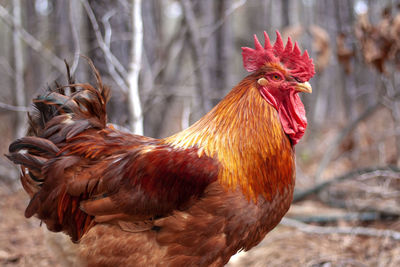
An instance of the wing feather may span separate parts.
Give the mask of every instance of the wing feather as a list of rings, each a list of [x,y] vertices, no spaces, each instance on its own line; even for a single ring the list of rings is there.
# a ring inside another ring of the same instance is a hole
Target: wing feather
[[[219,165],[217,161],[198,152],[198,148],[178,149],[161,144],[159,140],[122,132],[107,125],[106,104],[109,97],[109,88],[103,85],[98,72],[89,60],[97,79],[96,87],[89,84],[75,84],[67,71],[71,94],[67,96],[65,87],[57,87],[34,99],[34,113],[29,115],[30,123],[29,135],[10,144],[8,158],[21,166],[22,171],[21,178],[22,185],[31,197],[31,201],[26,209],[25,216],[30,217],[36,214],[47,226],[50,230],[67,232],[75,242],[79,240],[86,231],[97,222],[113,221],[131,231],[137,220],[144,222],[170,214],[177,209],[184,209],[201,197],[206,187],[217,179]]]
[[[38,191],[31,200],[25,215],[29,217],[35,214],[47,224],[49,229],[55,231],[66,231],[76,242],[94,223],[99,222],[125,220],[124,227],[129,228],[126,220],[150,220],[171,214],[174,210],[187,208],[194,201],[200,198],[206,187],[217,179],[219,165],[216,160],[203,155],[199,156],[197,148],[183,149],[176,149],[167,145],[159,144],[159,140],[124,133],[112,128],[106,128],[102,130],[87,130],[65,142],[59,151],[39,137],[32,138],[25,141],[25,146],[22,141],[13,145],[13,152],[10,157],[15,161],[30,169],[41,170],[39,174],[42,185]],[[29,151],[49,151],[46,158],[30,155]],[[18,152],[23,149],[27,149],[26,155]],[[25,177],[26,181],[33,180]]]

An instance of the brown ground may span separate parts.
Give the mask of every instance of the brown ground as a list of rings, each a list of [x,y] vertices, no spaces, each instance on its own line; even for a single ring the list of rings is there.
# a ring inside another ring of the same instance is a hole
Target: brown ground
[[[27,204],[28,199],[26,194],[21,189],[15,193],[11,193],[3,188],[0,188],[0,266],[59,266],[56,258],[47,245],[45,239],[42,227],[40,227],[40,222],[36,219],[27,220],[24,216],[24,210]]]
[[[257,267],[266,266],[270,267],[291,266],[296,267],[298,266],[315,267],[396,267],[400,266],[400,241],[394,241],[389,239],[368,237],[361,237],[346,235],[339,235],[335,234],[329,235],[305,234],[300,231],[281,226],[274,230],[264,239],[262,243],[245,254],[232,264],[227,265],[230,267],[243,266],[252,266]]]
[[[265,240],[257,247],[246,253],[242,253],[232,259],[228,266],[296,266],[323,267],[368,266],[395,267],[400,266],[400,241],[396,241],[386,238],[362,237],[336,234],[328,235],[306,234],[298,230],[283,226],[279,226],[269,234]],[[26,220],[23,215],[27,200],[25,193],[20,190],[15,193],[11,193],[3,187],[0,192],[0,266],[62,266],[60,253],[54,244],[49,245],[49,234],[45,233],[45,226],[40,227],[39,221],[35,219]],[[294,207],[290,213],[293,217],[299,210],[303,215],[306,210],[314,209],[323,210],[321,204],[308,201]],[[388,222],[375,223],[363,226],[379,228],[389,228],[400,232],[400,221],[386,221]],[[327,210],[331,214],[335,211]]]

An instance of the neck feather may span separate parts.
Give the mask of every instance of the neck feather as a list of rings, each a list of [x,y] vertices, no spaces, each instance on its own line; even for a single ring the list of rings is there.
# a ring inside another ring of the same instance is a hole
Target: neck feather
[[[174,147],[183,149],[195,146],[199,148],[199,153],[216,158],[220,163],[219,182],[228,189],[241,188],[245,195],[256,202],[260,195],[270,202],[276,193],[283,193],[287,186],[294,184],[294,166],[293,151],[289,141],[282,128],[276,110],[263,99],[255,86],[255,81],[250,75],[240,83],[212,110],[197,122],[187,129],[163,140]]]

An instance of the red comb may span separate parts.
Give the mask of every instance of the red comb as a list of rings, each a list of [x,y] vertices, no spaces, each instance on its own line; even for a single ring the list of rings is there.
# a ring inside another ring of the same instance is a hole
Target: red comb
[[[285,66],[289,70],[290,74],[302,82],[308,81],[315,73],[313,63],[306,50],[302,55],[296,41],[293,48],[293,44],[289,36],[286,46],[284,46],[280,33],[276,31],[277,39],[272,47],[268,34],[264,32],[265,41],[264,48],[259,42],[255,34],[254,37],[255,49],[247,47],[242,47],[243,64],[245,69],[250,72],[257,70],[269,63],[279,63]]]

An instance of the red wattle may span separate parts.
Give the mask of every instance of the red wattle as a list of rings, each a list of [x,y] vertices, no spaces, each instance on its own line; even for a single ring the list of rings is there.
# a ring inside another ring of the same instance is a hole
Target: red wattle
[[[288,93],[283,93],[275,96],[268,91],[266,87],[263,87],[260,91],[263,98],[278,111],[279,116],[283,129],[288,136],[291,140],[293,145],[297,144],[304,134],[307,126],[307,121],[304,106],[298,94],[295,90],[289,89],[291,91]]]

